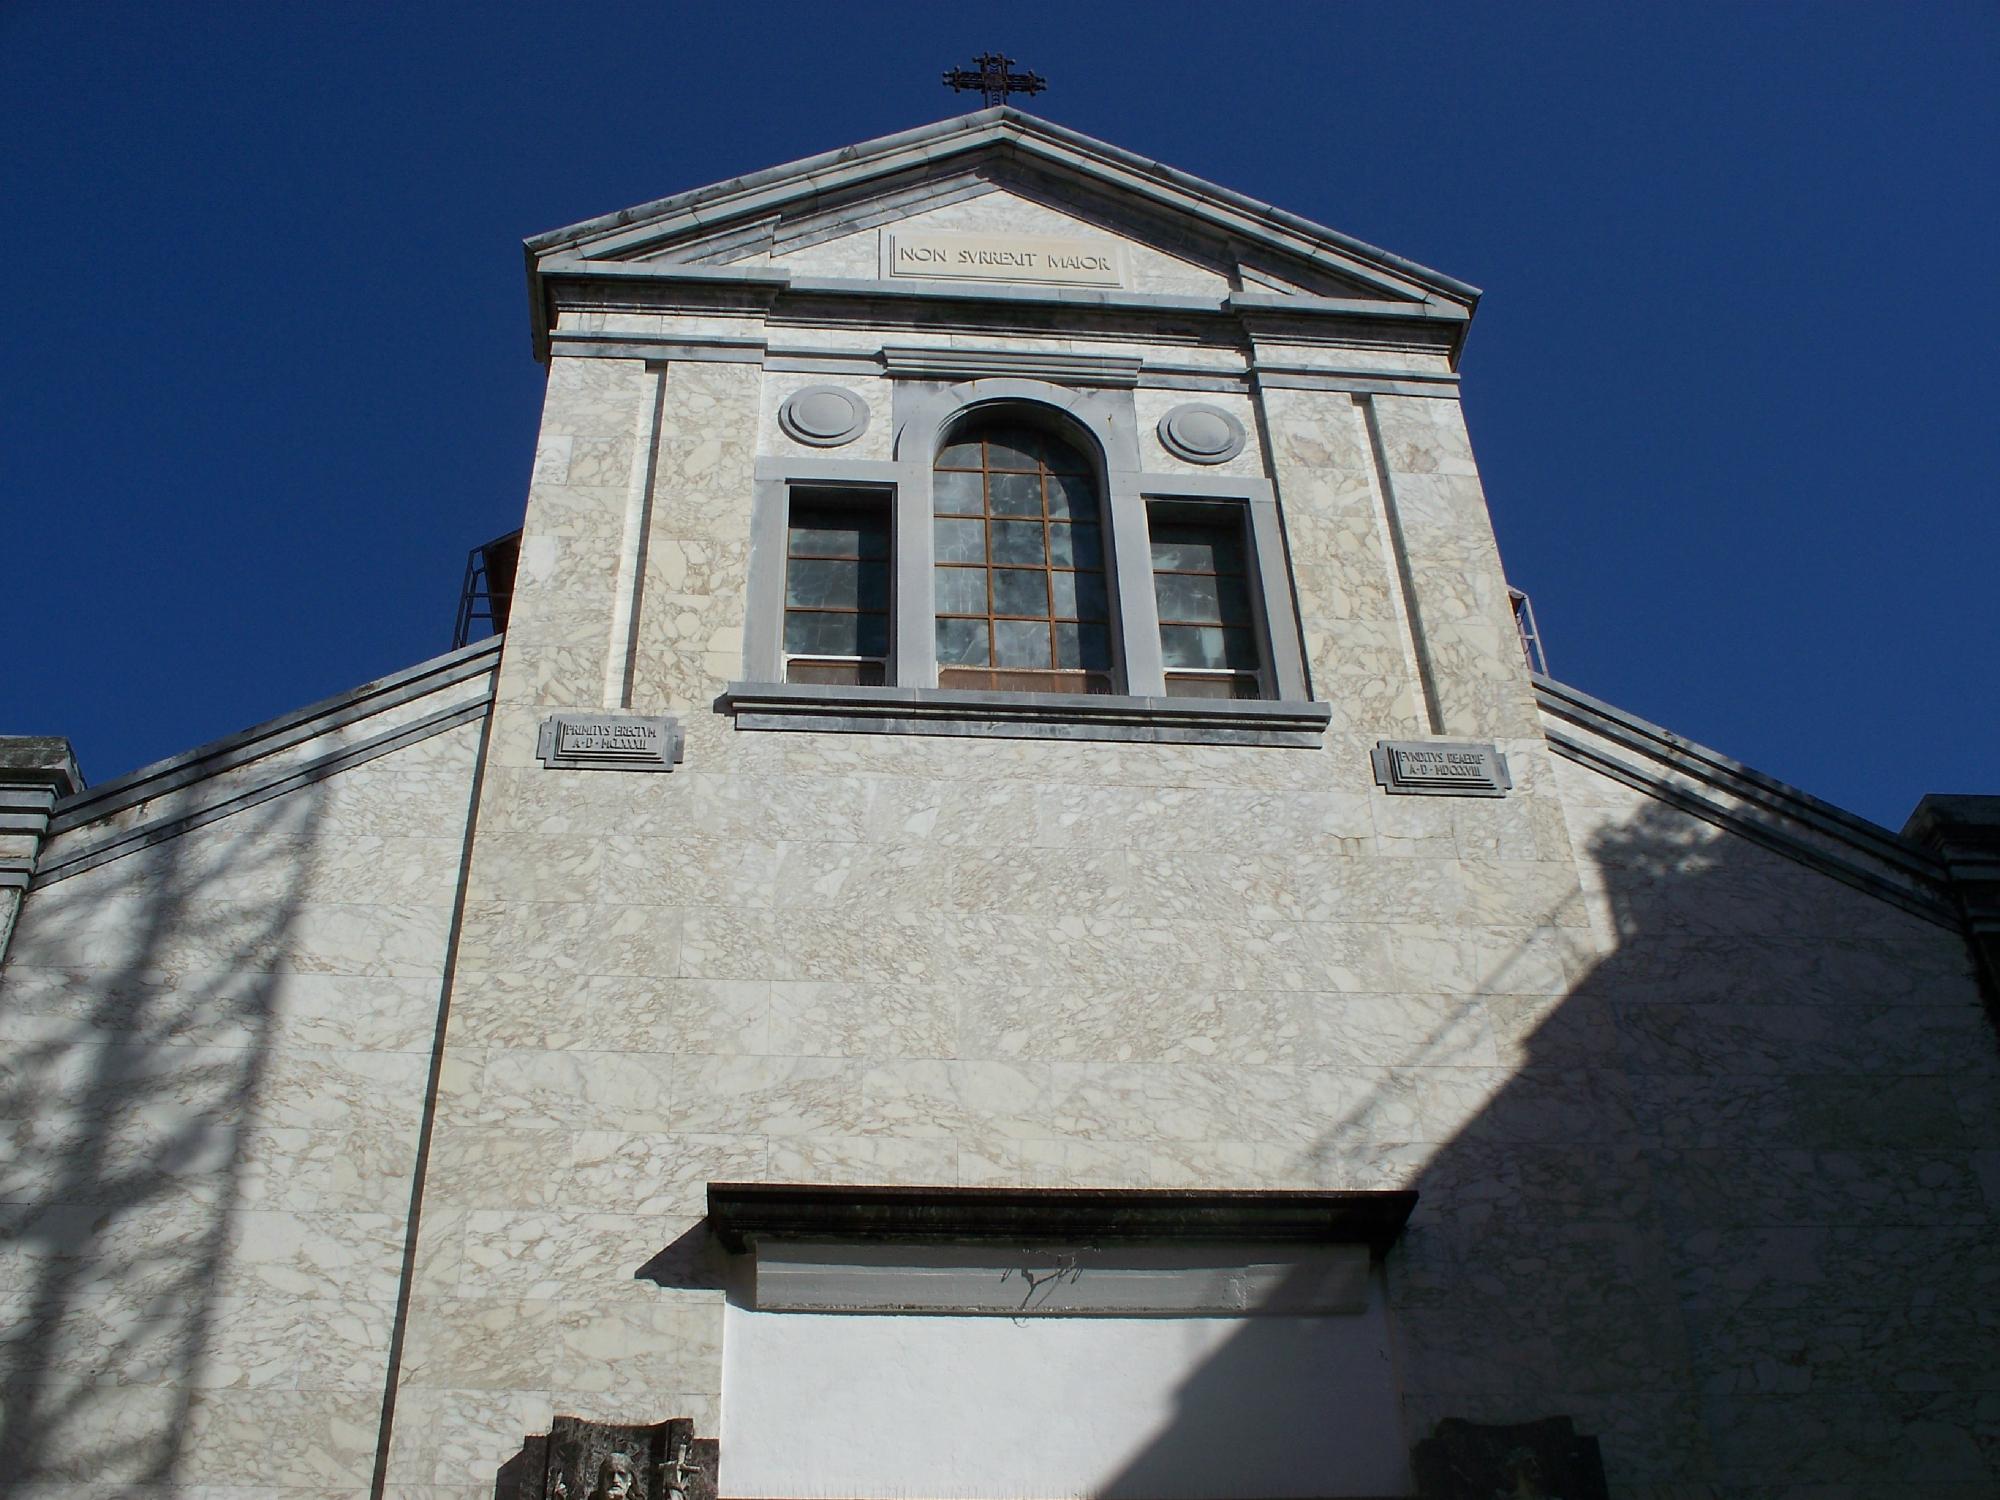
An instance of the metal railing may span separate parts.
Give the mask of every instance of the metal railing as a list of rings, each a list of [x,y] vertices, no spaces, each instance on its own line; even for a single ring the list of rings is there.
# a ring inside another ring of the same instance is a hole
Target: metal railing
[[[474,640],[474,626],[485,623],[489,634],[499,634],[505,631],[511,606],[522,533],[517,530],[475,547],[469,552],[454,625],[452,648],[461,648]]]
[[[1520,644],[1531,671],[1543,676],[1549,675],[1547,661],[1541,638],[1536,624],[1531,600],[1525,592],[1510,586],[1508,590],[1509,598]]]

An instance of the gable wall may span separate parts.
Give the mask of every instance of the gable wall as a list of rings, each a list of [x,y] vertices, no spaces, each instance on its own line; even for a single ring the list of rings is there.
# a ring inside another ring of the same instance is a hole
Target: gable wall
[[[1604,1430],[1626,1429],[1660,1479],[1714,1482],[1716,1494],[1749,1495],[1806,1482],[1849,1484],[1872,1496],[1970,1494],[1991,1481],[1995,1363],[1990,1291],[1999,1276],[2000,1058],[1962,936],[1565,758],[1554,770],[1602,954],[1574,983],[1559,1020],[1527,1043],[1529,1068],[1561,1068],[1594,1058],[1617,1091],[1620,1129],[1573,1164],[1520,1152],[1508,1165],[1522,1210],[1514,1230],[1493,1222],[1465,1226],[1456,1248],[1462,1269],[1515,1255],[1547,1257],[1543,1297],[1523,1308],[1488,1308],[1494,1344],[1532,1349],[1535,1317],[1559,1315],[1556,1300],[1638,1293],[1649,1329],[1685,1363],[1681,1381],[1661,1381],[1633,1351],[1632,1391],[1601,1402]],[[1603,1240],[1591,1262],[1550,1255],[1541,1213],[1579,1222]],[[1461,1403],[1466,1415],[1497,1415],[1511,1403],[1499,1385]],[[1565,1372],[1529,1358],[1534,1376],[1560,1389]]]
[[[1335,715],[1323,750],[737,731],[711,704],[742,668],[755,459],[804,453],[776,425],[778,403],[802,384],[833,381],[864,396],[872,425],[839,459],[891,457],[893,382],[870,369],[882,344],[1120,354],[1243,376],[1257,345],[1136,335],[1087,316],[1034,331],[957,326],[938,308],[917,327],[801,320],[781,300],[764,342],[867,356],[828,375],[696,359],[554,359],[479,825],[390,1470],[393,1483],[447,1491],[502,1461],[557,1411],[627,1421],[685,1414],[718,1431],[724,1267],[698,1230],[708,1180],[1125,1186],[1388,1187],[1418,1183],[1430,1158],[1507,1086],[1522,1042],[1596,953],[1456,400],[1375,394],[1374,424],[1355,389],[1187,391],[1143,380],[1133,399],[1148,467],[1208,475],[1165,454],[1150,429],[1176,400],[1211,399],[1242,414],[1252,447],[1229,468],[1273,478],[1283,513],[1315,694]],[[533,759],[535,725],[549,712],[615,700],[632,577],[641,578],[631,650],[632,711],[678,713],[688,734],[685,766],[666,777],[545,772]],[[1498,739],[1511,759],[1518,790],[1504,801],[1383,799],[1367,759],[1375,739],[1427,730],[1413,614],[1420,617],[1441,722],[1450,733]],[[1300,342],[1285,359],[1339,373],[1362,365],[1438,373],[1442,356]],[[1599,1134],[1595,1097],[1564,1116],[1565,1127]]]
[[[422,1112],[481,724],[474,719],[268,797],[256,794],[300,765],[479,694],[477,678],[69,828],[43,850],[44,881],[29,893],[0,976],[6,1151],[0,1281],[6,1288],[4,1456],[35,1495],[101,1494],[107,1483],[144,1494],[238,1484],[251,1474],[271,1493],[365,1494],[371,1478]],[[79,853],[111,843],[111,858],[66,869]],[[201,824],[175,836],[165,826],[182,817]]]

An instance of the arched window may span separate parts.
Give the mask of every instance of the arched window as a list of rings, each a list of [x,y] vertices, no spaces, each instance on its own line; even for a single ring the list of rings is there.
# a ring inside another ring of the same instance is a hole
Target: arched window
[[[1052,434],[1003,417],[974,419],[956,430],[939,453],[934,472],[936,641],[940,686],[1015,692],[1110,693],[1113,687],[1110,612],[1106,580],[1102,506],[1091,464],[1082,451]]]

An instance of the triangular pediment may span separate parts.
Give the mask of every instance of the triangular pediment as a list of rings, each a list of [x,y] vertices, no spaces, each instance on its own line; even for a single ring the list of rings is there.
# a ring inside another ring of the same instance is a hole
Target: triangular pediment
[[[997,107],[720,183],[535,237],[527,243],[531,265],[540,272],[579,262],[644,267],[768,268],[815,280],[872,281],[890,274],[923,280],[920,252],[940,262],[939,279],[979,281],[981,264],[1001,264],[1023,244],[1082,264],[1077,280],[1148,294],[1218,297],[1239,293],[1472,309],[1477,289],[1319,225],[1009,107]],[[1099,255],[1117,267],[1093,278],[1087,269]],[[1018,273],[994,273],[994,281],[1020,280]]]

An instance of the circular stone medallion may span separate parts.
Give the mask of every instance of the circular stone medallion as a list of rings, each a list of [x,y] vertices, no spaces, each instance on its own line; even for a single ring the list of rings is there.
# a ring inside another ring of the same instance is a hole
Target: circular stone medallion
[[[1157,426],[1162,445],[1172,454],[1186,461],[1201,464],[1220,464],[1236,456],[1245,446],[1245,430],[1235,416],[1219,407],[1204,403],[1184,403],[1169,410]]]
[[[801,389],[790,396],[779,409],[779,423],[786,433],[797,441],[814,446],[839,446],[860,436],[868,424],[869,414],[865,403],[851,391],[831,385],[818,385]]]

